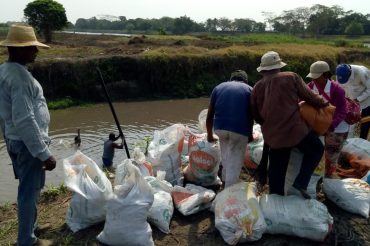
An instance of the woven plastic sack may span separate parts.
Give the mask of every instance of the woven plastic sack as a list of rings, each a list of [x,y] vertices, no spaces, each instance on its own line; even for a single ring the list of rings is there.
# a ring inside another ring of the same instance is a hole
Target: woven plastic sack
[[[366,182],[362,180],[358,179],[349,178],[347,179],[340,180],[338,179],[324,179],[323,184],[323,190],[329,200],[330,200],[343,209],[349,212],[357,214],[369,219],[370,201],[370,185]]]
[[[221,181],[217,175],[221,158],[219,143],[218,141],[213,143],[207,142],[207,133],[201,134],[196,134],[189,132],[190,134],[188,142],[189,156],[189,164],[183,169],[184,175],[186,180],[190,181],[195,184],[203,186],[207,186],[221,184]]]
[[[215,215],[215,226],[220,232],[225,242],[231,245],[244,242],[259,240],[262,236],[266,229],[266,224],[261,210],[258,203],[255,193],[256,188],[255,183],[240,182],[229,187],[224,190],[217,195],[213,203]]]
[[[65,177],[65,185],[74,192],[66,214],[66,223],[74,233],[75,232],[93,225],[100,223],[105,220],[106,212],[106,204],[108,199],[112,194],[112,187],[110,182],[106,176],[94,161],[78,150],[74,155],[63,160],[63,165]]]
[[[247,144],[244,161],[244,164],[247,168],[252,169],[256,169],[260,162],[262,158],[263,148],[264,142],[260,124],[255,124],[253,127],[253,141]]]
[[[117,166],[116,173],[114,193],[107,203],[107,215],[103,231],[96,238],[101,242],[105,244],[117,246],[131,245],[146,246],[154,245],[152,237],[152,231],[150,226],[147,222],[148,211],[152,205],[154,198],[151,188],[141,175],[139,169],[132,164],[131,160],[127,159],[121,164]]]
[[[331,231],[333,223],[333,218],[329,213],[326,206],[322,203],[313,199],[304,199],[297,196],[281,196],[274,194],[269,195],[263,195],[260,199],[260,204],[267,226],[266,233],[273,234],[281,234],[301,237],[316,241],[324,241]]]

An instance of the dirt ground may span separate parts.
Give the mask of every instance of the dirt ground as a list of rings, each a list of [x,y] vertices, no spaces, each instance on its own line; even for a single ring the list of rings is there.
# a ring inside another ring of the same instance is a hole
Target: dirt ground
[[[320,243],[300,238],[281,235],[274,235],[264,234],[261,240],[251,243],[247,245],[316,245],[370,245],[370,220],[347,212],[339,208],[333,203],[326,199],[322,192],[318,192],[318,200],[322,201],[327,207],[334,220],[334,228],[326,243]],[[214,224],[214,214],[208,210],[189,216],[184,216],[175,210],[171,223],[169,234],[164,234],[152,225],[153,235],[153,239],[156,245],[161,246],[184,245],[198,245],[211,246],[226,245],[220,234]],[[104,223],[89,228],[81,231],[74,234],[70,231],[65,223],[65,216],[71,196],[71,192],[67,192],[54,197],[42,195],[39,208],[39,224],[51,223],[51,228],[40,234],[40,238],[52,239],[56,245],[85,245],[92,246],[103,245],[96,240],[96,236],[103,230]],[[0,245],[11,245],[16,239],[17,224],[16,215],[16,204],[0,206]],[[249,181],[250,177],[244,171],[241,176],[242,180]]]

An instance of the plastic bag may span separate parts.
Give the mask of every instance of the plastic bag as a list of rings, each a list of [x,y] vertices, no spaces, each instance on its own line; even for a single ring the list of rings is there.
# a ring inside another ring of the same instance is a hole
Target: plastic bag
[[[261,210],[258,203],[255,193],[256,188],[255,183],[240,182],[225,189],[217,195],[213,203],[215,215],[215,226],[220,232],[225,242],[231,245],[234,245],[238,243],[250,241],[255,241],[260,239],[266,229],[266,224]]]
[[[365,217],[365,218],[369,218],[370,202],[370,185],[366,182],[362,180],[358,179],[349,178],[341,180],[337,179],[324,179],[323,184],[323,190],[329,200],[330,200],[343,209],[352,213],[358,214]]]
[[[207,134],[195,134],[190,132],[188,150],[189,148],[189,164],[184,169],[184,174],[185,178],[195,184],[203,186],[207,186],[221,184],[221,181],[217,175],[219,169],[219,165],[221,160],[221,155],[220,151],[219,142],[211,143],[207,141]]]
[[[269,195],[263,195],[260,199],[260,204],[267,226],[266,233],[275,234],[282,234],[296,236],[316,241],[324,241],[327,236],[331,231],[333,223],[333,218],[329,213],[326,206],[317,200],[311,199],[305,199],[295,196],[281,196],[274,194]]]
[[[256,169],[260,162],[262,158],[263,148],[264,143],[263,136],[261,131],[261,127],[258,123],[253,126],[253,141],[247,144],[244,161],[244,164],[247,168],[252,169]]]
[[[66,222],[70,229],[74,232],[98,223],[104,221],[106,213],[106,203],[108,199],[112,194],[112,187],[110,182],[106,176],[94,161],[78,150],[73,156],[63,160],[63,164],[65,176],[65,185],[74,192],[66,216]]]
[[[144,154],[140,149],[141,148],[135,148],[133,152],[133,164],[138,167],[143,177],[148,176],[154,176],[152,165],[151,163],[147,161]]]
[[[149,211],[148,221],[153,224],[164,233],[170,233],[170,223],[174,210],[174,208],[171,194],[173,188],[171,184],[164,180],[160,180],[157,178],[148,176],[144,178],[152,188],[154,195],[154,201]]]
[[[161,131],[155,131],[153,141],[149,144],[148,151],[148,160],[152,163],[153,169],[155,173],[159,170],[165,171],[166,175],[165,180],[169,182],[173,185],[183,185],[183,175],[181,171],[181,156],[185,135],[184,133],[185,129],[184,125],[180,124],[175,124]]]
[[[148,211],[152,205],[154,198],[151,188],[141,175],[139,169],[132,164],[131,160],[127,159],[121,164],[117,166],[114,193],[107,203],[107,212],[106,219],[103,231],[96,237],[100,242],[111,245],[123,246],[126,245],[139,245],[141,246],[154,245],[152,237],[152,231],[150,226],[147,222]]]
[[[186,216],[193,214],[206,209],[211,206],[211,202],[215,196],[215,192],[200,186],[197,186],[192,184],[188,184],[184,187],[176,186],[175,185],[173,190],[172,195],[175,206],[179,211],[182,214]]]

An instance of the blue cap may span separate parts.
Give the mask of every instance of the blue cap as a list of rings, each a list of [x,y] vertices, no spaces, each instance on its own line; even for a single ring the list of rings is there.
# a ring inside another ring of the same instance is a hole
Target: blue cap
[[[343,84],[347,82],[351,74],[351,67],[347,64],[341,64],[336,67],[336,73],[337,81],[341,84]]]

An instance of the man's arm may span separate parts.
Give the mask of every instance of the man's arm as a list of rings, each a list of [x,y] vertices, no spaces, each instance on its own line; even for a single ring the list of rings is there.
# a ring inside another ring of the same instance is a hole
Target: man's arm
[[[301,77],[295,74],[296,86],[298,93],[298,95],[300,99],[305,101],[310,105],[317,108],[321,108],[329,105],[329,103],[324,100],[321,96],[315,93],[306,85]]]
[[[208,142],[215,142],[216,140],[213,135],[213,130],[214,114],[215,114],[214,107],[212,103],[210,103],[208,109],[206,121],[207,134],[207,138]]]
[[[370,97],[370,70],[366,68],[365,67],[365,71],[361,71],[361,73],[359,74],[361,81],[366,88],[356,99],[360,102],[361,102],[365,100],[369,97]]]

